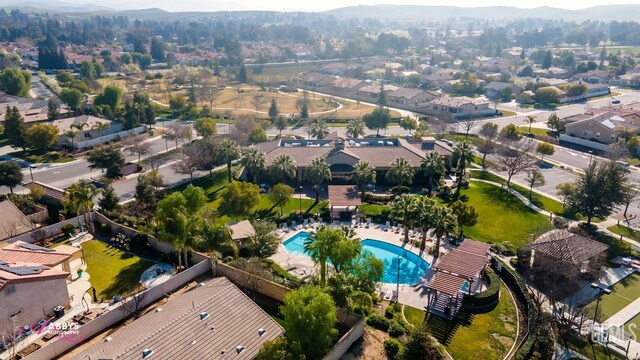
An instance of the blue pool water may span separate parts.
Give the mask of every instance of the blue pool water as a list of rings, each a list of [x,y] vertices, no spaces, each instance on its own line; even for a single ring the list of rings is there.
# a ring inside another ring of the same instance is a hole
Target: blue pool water
[[[402,284],[412,284],[416,283],[429,267],[429,263],[417,255],[398,246],[377,240],[371,239],[365,239],[361,241],[363,251],[369,251],[377,258],[384,262],[384,273],[381,281],[385,283],[398,283],[398,265],[399,257],[401,256],[399,267],[400,274],[399,281]],[[284,242],[284,246],[287,251],[295,255],[307,255],[304,251],[304,242],[311,235],[307,232],[301,232]]]

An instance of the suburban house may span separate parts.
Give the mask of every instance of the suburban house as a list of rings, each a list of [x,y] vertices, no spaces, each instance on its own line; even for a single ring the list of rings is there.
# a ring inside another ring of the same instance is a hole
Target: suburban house
[[[72,246],[64,244],[58,245],[55,249],[43,247],[22,241],[17,241],[12,243],[6,243],[0,244],[0,261],[10,262],[28,262],[35,263],[59,270],[69,273],[78,265],[83,264],[84,254],[82,248]],[[72,265],[75,260],[81,260]]]
[[[613,79],[611,79],[611,85],[618,86],[627,86],[636,87],[640,86],[640,73],[638,72],[633,72],[625,74],[624,74],[617,77]]]
[[[565,135],[592,141],[604,144],[609,144],[617,142],[621,133],[628,132],[637,133],[640,127],[629,122],[620,116],[613,113],[606,113],[592,116],[588,118],[572,122],[565,125]]]
[[[123,130],[121,123],[89,115],[84,115],[80,116],[55,120],[50,124],[57,127],[59,136],[58,145],[71,145],[71,139],[66,135],[70,131],[78,131],[73,140],[74,143],[116,133]]]
[[[68,261],[72,256],[53,250],[21,242],[0,248],[0,290],[2,294],[0,298],[0,332],[11,334],[26,325],[33,327],[39,320],[48,318],[54,314],[54,308],[58,306],[69,307],[70,301],[67,286],[67,279],[71,273],[59,267]]]
[[[545,271],[547,275],[555,278],[555,280],[569,281],[574,281],[580,279],[583,275],[596,273],[600,269],[603,253],[608,249],[607,245],[570,232],[563,229],[555,229],[543,234],[527,247],[532,250],[532,269]]]
[[[294,161],[297,168],[297,179],[301,181],[304,177],[305,169],[314,158],[324,158],[330,167],[333,179],[349,179],[356,164],[360,162],[367,162],[379,172],[386,172],[396,158],[405,158],[414,169],[418,169],[422,160],[426,157],[426,153],[436,151],[443,157],[446,163],[450,164],[452,149],[446,144],[431,137],[424,138],[420,141],[413,142],[400,138],[393,139],[381,138],[346,138],[340,137],[334,132],[323,139],[311,140],[276,140],[255,145],[267,156],[266,166],[268,170],[279,155],[289,155]]]
[[[330,63],[325,65],[320,68],[319,72],[338,76],[342,76],[347,69],[348,69],[348,65],[344,63]]]
[[[337,90],[355,90],[363,86],[369,85],[366,81],[352,78],[344,77],[338,77],[333,81],[332,86]]]
[[[304,85],[316,87],[322,87],[331,86],[336,79],[336,77],[331,75],[316,73],[310,73],[303,76],[299,81]]]
[[[489,116],[495,115],[496,110],[489,107],[489,102],[481,99],[474,99],[464,96],[462,97],[443,97],[433,100],[427,105],[425,109],[437,115],[443,115],[450,116],[454,118],[465,118]]]
[[[34,230],[35,226],[9,199],[4,201],[0,202],[0,213],[5,214],[0,219],[0,241]]]
[[[547,69],[535,69],[533,73],[537,75],[536,76],[549,78],[564,79],[570,79],[572,72],[569,70],[557,67],[550,67]]]
[[[502,98],[502,94],[509,90],[505,90],[510,88],[511,97],[517,97],[525,89],[518,85],[510,83],[502,82],[491,82],[484,86],[485,96],[490,99]]]
[[[277,339],[285,330],[254,302],[226,278],[219,277],[205,282],[200,285],[170,299],[155,310],[149,312],[130,323],[111,332],[105,340],[90,343],[77,351],[78,355],[72,359],[141,359],[146,358],[157,359],[254,359],[266,341]]]
[[[0,121],[4,121],[5,114],[7,106],[12,107],[10,108],[16,107],[24,119],[25,124],[29,125],[37,123],[48,122],[47,112],[48,110],[48,102],[43,100],[34,99],[12,96],[0,91]],[[59,110],[60,116],[64,117],[69,113],[68,109],[58,106]]]
[[[358,88],[356,92],[358,96],[370,98],[375,98],[379,96],[381,90],[382,88],[385,95],[389,95],[392,92],[397,90],[399,88],[396,86],[387,84],[382,87],[379,82],[375,82],[368,85]]]
[[[584,73],[578,74],[574,77],[574,79],[593,84],[604,83],[608,83],[610,79],[609,71],[605,70],[592,70]]]
[[[453,80],[453,72],[450,70],[437,70],[430,74],[428,74],[421,78],[421,82],[428,87],[432,88],[439,87],[443,84]]]
[[[402,87],[401,87],[387,94],[387,99],[392,102],[408,105],[414,106],[418,106],[426,103],[439,97],[432,92],[422,91],[424,90]]]
[[[477,59],[471,63],[476,68],[485,72],[494,72],[499,73],[506,70],[510,69],[513,65],[513,61],[502,57],[496,57],[492,58],[484,57],[477,57]]]

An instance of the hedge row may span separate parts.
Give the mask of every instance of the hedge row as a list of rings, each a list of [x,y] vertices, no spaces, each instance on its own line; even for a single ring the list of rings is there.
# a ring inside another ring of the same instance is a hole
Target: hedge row
[[[483,277],[489,284],[488,288],[480,293],[470,296],[465,296],[463,299],[463,307],[467,308],[483,308],[493,306],[499,301],[500,293],[500,281],[498,277],[491,269],[487,268],[484,272]]]

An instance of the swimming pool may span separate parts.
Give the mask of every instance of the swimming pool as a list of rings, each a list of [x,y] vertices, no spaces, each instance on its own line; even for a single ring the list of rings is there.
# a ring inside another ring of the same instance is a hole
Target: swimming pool
[[[363,251],[370,251],[374,256],[384,262],[384,273],[381,281],[385,283],[398,283],[398,261],[400,261],[399,267],[400,273],[399,282],[402,284],[412,284],[416,283],[429,267],[429,263],[417,255],[398,246],[374,239],[365,239],[361,241]],[[296,255],[307,255],[304,251],[304,242],[311,235],[307,232],[300,232],[283,243],[285,249],[290,253]]]

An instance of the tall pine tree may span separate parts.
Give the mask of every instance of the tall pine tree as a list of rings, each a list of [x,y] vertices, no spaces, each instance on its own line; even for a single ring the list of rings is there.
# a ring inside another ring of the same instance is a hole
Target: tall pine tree
[[[16,146],[24,148],[26,147],[26,127],[24,121],[24,119],[17,108],[16,106],[12,107],[7,106],[5,113],[5,133],[10,142]]]

